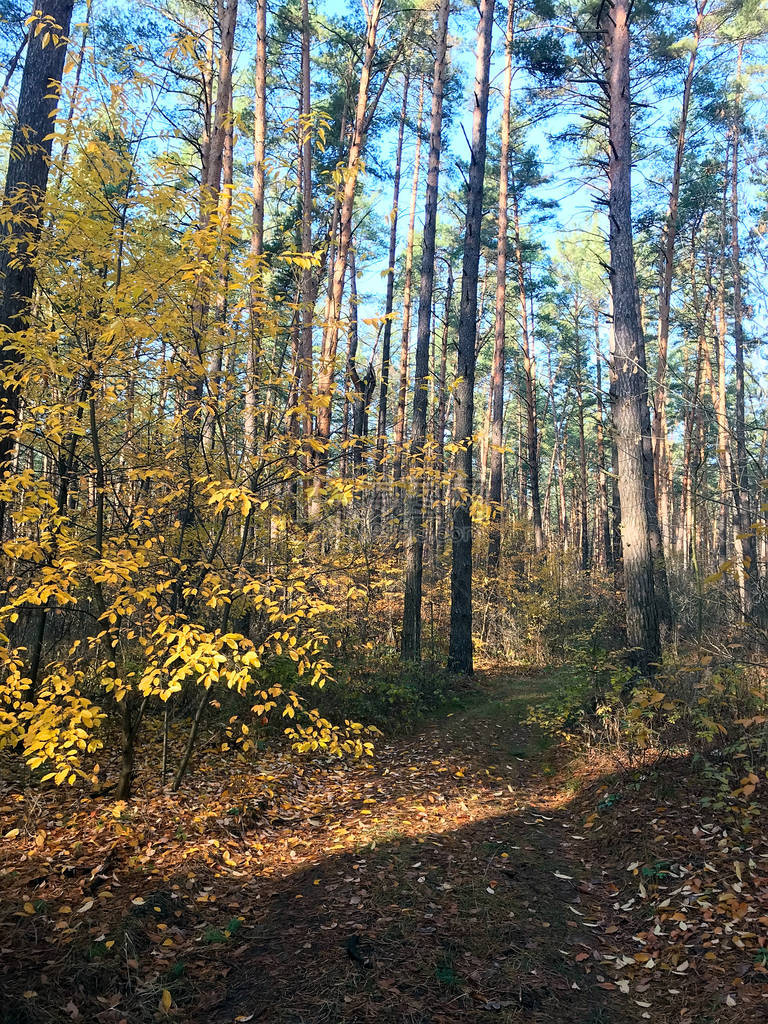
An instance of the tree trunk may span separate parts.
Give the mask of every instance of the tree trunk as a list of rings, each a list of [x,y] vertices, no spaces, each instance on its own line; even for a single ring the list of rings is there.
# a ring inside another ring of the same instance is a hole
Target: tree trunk
[[[217,116],[220,106],[225,109],[222,131],[220,174],[218,201],[219,266],[217,291],[215,298],[215,318],[216,334],[214,348],[210,358],[208,378],[214,412],[207,415],[203,441],[207,451],[211,453],[214,445],[217,422],[221,424],[224,405],[222,401],[224,348],[226,337],[226,323],[228,304],[229,265],[231,250],[230,238],[234,161],[233,85],[232,74],[234,35],[237,13],[237,3],[232,3],[227,10],[222,25],[222,38],[226,39],[228,50],[223,56],[222,65],[224,80],[219,82],[219,94],[217,98]]]
[[[579,504],[580,520],[579,535],[582,571],[588,574],[590,567],[590,546],[588,526],[588,483],[585,426],[584,402],[583,359],[580,330],[580,321],[581,311],[578,306],[574,312],[574,334],[576,374],[577,423],[579,438]]]
[[[638,313],[638,361],[639,375],[643,386],[641,392],[641,409],[643,464],[646,494],[646,508],[650,542],[654,571],[654,586],[658,620],[661,628],[672,626],[672,613],[661,529],[659,520],[654,471],[654,460],[648,384],[649,378],[645,343],[643,309],[637,284],[635,279],[635,300]]]
[[[369,110],[369,92],[373,63],[378,51],[377,36],[383,0],[373,0],[367,11],[364,52],[355,115],[347,162],[339,217],[340,236],[333,268],[328,316],[328,327],[324,335],[318,370],[318,392],[317,439],[321,447],[318,454],[313,491],[311,514],[314,519],[319,512],[320,493],[326,478],[331,433],[333,386],[335,374],[341,310],[348,253],[352,239],[352,225],[355,196],[365,135],[376,105],[378,95]]]
[[[536,552],[542,551],[544,544],[540,496],[536,391],[536,366],[529,326],[528,311],[516,184],[513,174],[512,181],[513,222],[520,306],[523,364],[525,391],[527,473],[529,485],[532,518],[534,530],[534,546]]]
[[[256,420],[257,394],[256,377],[262,344],[260,329],[262,318],[260,311],[264,301],[263,270],[266,137],[266,0],[257,0],[256,11],[256,62],[254,80],[254,119],[253,142],[254,157],[253,176],[253,204],[251,246],[251,256],[253,260],[252,303],[252,334],[248,341],[244,398],[244,439],[246,464],[256,456]],[[253,468],[252,463],[249,469],[249,477]]]
[[[499,172],[499,189],[494,344],[491,375],[490,404],[491,408],[490,447],[490,476],[488,496],[491,511],[488,552],[488,573],[492,578],[497,574],[500,560],[502,504],[504,396],[506,313],[506,283],[508,248],[508,188],[509,166],[510,114],[515,7],[514,0],[510,0],[506,28],[506,58],[504,78],[501,130],[501,146]]]
[[[611,567],[613,563],[613,556],[608,508],[604,432],[604,404],[602,388],[602,358],[599,323],[599,310],[596,305],[594,313],[595,354],[596,372],[596,437],[597,459],[597,542],[596,547],[598,564],[605,568]]]
[[[227,134],[230,129],[232,117],[232,84],[234,61],[234,39],[237,20],[238,0],[218,0],[218,12],[221,41],[219,64],[216,106],[211,140],[209,161],[205,183],[208,187],[210,203],[215,207],[221,187],[223,165]]]
[[[310,28],[308,0],[302,0],[301,69],[301,114],[300,121],[301,141],[301,246],[304,256],[308,259],[312,249],[312,157],[311,108],[310,47]],[[316,292],[311,266],[302,267],[300,289],[301,321],[297,358],[299,404],[302,409],[303,431],[306,437],[311,433],[311,413],[314,308]],[[343,147],[343,138],[339,143]]]
[[[445,471],[445,437],[448,408],[448,399],[446,386],[449,324],[454,282],[452,266],[448,260],[444,321],[441,342],[441,353],[437,387],[437,406],[435,414],[435,465],[437,481],[437,520],[435,532],[435,555],[442,555],[445,549],[446,535],[446,516],[444,475]]]
[[[698,454],[695,443],[700,419],[699,400],[703,360],[701,327],[699,325],[693,392],[686,412],[684,424],[684,454],[680,546],[683,568],[690,567],[692,546],[695,542],[694,532],[696,483],[699,469]]]
[[[405,440],[407,393],[409,370],[409,349],[412,309],[413,260],[415,241],[415,226],[421,158],[421,140],[424,86],[423,77],[420,86],[416,127],[416,139],[405,259],[401,343],[398,394],[394,428],[394,442],[395,454],[393,472],[393,478],[396,483],[401,479]],[[396,495],[397,504],[400,505],[400,497]]]
[[[731,265],[733,281],[733,319],[735,394],[735,444],[736,448],[734,502],[737,512],[740,544],[745,586],[744,591],[744,616],[750,617],[758,595],[759,584],[756,539],[752,522],[750,489],[746,446],[744,341],[742,319],[742,288],[739,231],[739,157],[741,105],[739,101],[734,115],[731,169],[731,204],[730,215],[731,237]],[[743,46],[742,41],[739,45],[736,75],[738,88],[741,73]]]
[[[601,8],[606,50],[607,89],[609,100],[609,202],[611,277],[614,329],[613,391],[613,417],[618,456],[618,480],[622,514],[623,560],[626,606],[627,639],[637,664],[643,673],[649,673],[660,658],[661,648],[654,584],[654,569],[651,551],[643,457],[643,403],[646,386],[640,374],[640,328],[636,294],[636,278],[632,236],[631,203],[630,65],[629,0],[614,0],[613,6]]]
[[[458,334],[457,373],[455,398],[454,442],[456,446],[451,583],[450,635],[448,664],[451,671],[471,674],[473,669],[472,626],[472,527],[471,514],[472,486],[474,387],[477,323],[477,294],[486,152],[486,135],[494,0],[480,0],[477,37],[472,138],[469,174]]]
[[[719,301],[712,295],[708,304],[711,308],[711,327],[717,343],[716,357],[717,367],[717,377],[715,377],[712,356],[706,330],[702,331],[702,348],[704,371],[709,387],[714,411],[717,431],[718,481],[718,506],[716,520],[716,535],[714,539],[714,549],[720,565],[727,560],[729,552],[729,529],[731,498],[730,485],[730,447],[726,400],[725,346],[727,325],[725,321],[723,268],[720,278]],[[710,293],[713,287],[710,281],[709,286]]]
[[[678,226],[678,210],[681,175],[692,86],[703,18],[707,0],[698,0],[692,46],[687,67],[669,200],[662,238],[662,260],[659,284],[658,360],[655,399],[655,414],[653,424],[654,466],[660,525],[667,551],[672,549],[671,513],[672,509],[672,485],[666,409],[670,310],[674,271],[674,257]]]
[[[349,342],[347,366],[347,374],[353,390],[347,389],[347,395],[351,394],[352,416],[352,437],[351,442],[353,475],[357,480],[361,477],[364,466],[364,456],[367,433],[368,407],[375,383],[375,377],[372,365],[369,365],[364,376],[360,377],[357,369],[356,360],[358,344],[358,310],[357,277],[355,250],[353,246],[349,253],[350,264],[349,269],[350,286],[349,313]],[[344,451],[343,465],[348,465],[348,444]]]
[[[0,479],[9,472],[13,456],[20,395],[19,386],[11,373],[23,357],[8,335],[26,329],[36,278],[35,262],[38,251],[60,88],[66,54],[73,0],[36,0],[28,34],[27,53],[20,85],[17,113],[13,126],[0,220],[0,405]],[[6,502],[0,500],[0,542],[4,538]]]
[[[210,446],[214,426],[209,412],[203,410],[203,400],[207,382],[214,397],[217,389],[216,372],[217,354],[205,352],[205,340],[210,308],[210,284],[201,271],[191,312],[192,319],[190,344],[184,359],[187,371],[183,409],[183,440],[185,468],[190,481],[189,497],[180,516],[183,526],[188,524],[194,516],[191,485],[193,471],[193,454],[202,446]],[[220,35],[220,44],[215,112],[209,139],[205,128],[202,146],[202,174],[200,196],[200,231],[210,226],[212,216],[219,206],[228,137],[232,129],[232,116],[234,41],[237,20],[238,0],[219,0],[217,7]],[[204,94],[207,114],[210,97],[206,84]],[[210,366],[206,366],[206,359],[211,356]],[[203,120],[207,130],[208,116]]]
[[[398,138],[396,150],[392,208],[390,214],[390,227],[385,308],[385,320],[383,332],[377,425],[376,458],[375,462],[377,478],[375,485],[374,512],[374,524],[380,523],[382,513],[384,482],[391,351],[391,341],[394,301],[395,267],[397,248],[397,225],[402,166],[402,158],[410,79],[410,69],[406,69],[403,86],[403,98],[398,130]]]
[[[409,476],[409,488],[405,503],[406,545],[406,566],[403,614],[402,655],[404,659],[419,660],[421,655],[421,617],[423,562],[424,451],[427,432],[428,383],[429,373],[429,348],[435,268],[435,247],[441,144],[443,94],[447,47],[447,28],[451,0],[440,0],[437,16],[437,31],[433,77],[429,151],[415,359],[415,372]]]

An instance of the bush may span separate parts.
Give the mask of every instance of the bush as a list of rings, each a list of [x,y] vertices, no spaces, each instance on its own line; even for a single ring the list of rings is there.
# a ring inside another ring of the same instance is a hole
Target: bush
[[[663,665],[652,680],[641,680],[630,664],[603,651],[582,649],[574,654],[574,665],[559,672],[558,683],[550,697],[529,710],[527,721],[557,740],[603,747],[619,760],[632,762],[635,758],[692,752],[702,756],[707,764],[720,764],[712,773],[723,775],[725,786],[733,790],[753,785],[750,778],[768,758],[767,704],[765,690],[747,669],[726,666],[714,669],[706,657],[697,662]],[[731,764],[728,772],[721,766]]]
[[[406,664],[389,650],[383,653],[371,651],[365,656],[356,656],[338,667],[335,678],[326,682],[321,691],[313,690],[312,697],[324,715],[339,721],[351,719],[375,726],[388,733],[413,726],[422,717],[437,710],[455,694],[455,683],[443,668],[434,663]]]

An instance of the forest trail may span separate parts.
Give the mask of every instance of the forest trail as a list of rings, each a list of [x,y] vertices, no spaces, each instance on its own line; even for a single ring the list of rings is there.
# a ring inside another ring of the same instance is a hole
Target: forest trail
[[[316,834],[307,838],[290,830],[275,841],[289,851],[288,869],[249,882],[243,895],[253,909],[236,958],[229,962],[219,953],[212,956],[226,974],[201,1003],[199,1022],[264,1021],[299,1024],[372,1021],[432,1024],[485,1020],[604,1024],[641,1019],[641,1015],[600,971],[585,973],[584,964],[608,893],[587,876],[581,852],[583,817],[572,807],[566,771],[554,764],[552,752],[522,723],[527,707],[548,691],[552,680],[544,673],[521,677],[481,676],[481,696],[466,709],[431,722],[417,736],[379,745],[373,767],[343,767],[335,775],[336,794],[325,793],[330,816],[310,819]]]
[[[760,922],[768,922],[767,846],[763,830],[714,825],[700,790],[701,774],[680,763],[616,775],[611,765],[548,746],[525,722],[527,708],[553,690],[556,673],[479,673],[455,710],[428,721],[416,734],[379,742],[372,760],[337,762],[266,752],[233,774],[230,754],[198,766],[182,794],[162,792],[153,763],[142,773],[140,797],[129,804],[76,791],[0,790],[0,834],[9,839],[0,848],[0,1024],[83,1021],[116,1024],[173,1020],[198,1024],[459,1024],[471,1022],[539,1024],[720,1023],[764,1020],[768,958]]]

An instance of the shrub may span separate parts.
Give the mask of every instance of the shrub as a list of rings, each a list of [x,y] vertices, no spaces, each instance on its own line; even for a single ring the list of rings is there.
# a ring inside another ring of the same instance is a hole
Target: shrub
[[[443,668],[432,662],[405,664],[390,650],[382,652],[371,650],[365,655],[358,655],[338,667],[335,678],[327,682],[320,693],[312,693],[323,714],[335,721],[354,719],[388,732],[411,727],[421,718],[445,704],[455,692],[455,683]]]

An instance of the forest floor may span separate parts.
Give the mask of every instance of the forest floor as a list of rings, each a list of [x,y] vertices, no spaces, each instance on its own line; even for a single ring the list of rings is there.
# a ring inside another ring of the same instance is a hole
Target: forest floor
[[[417,734],[380,744],[372,761],[333,765],[272,754],[233,781],[209,761],[178,797],[148,788],[134,803],[0,788],[0,1021],[6,1024],[172,1020],[216,1024],[251,1021],[279,1024],[457,1024],[461,1022],[581,1024],[763,1021],[768,1010],[768,845],[763,826],[743,834],[717,823],[702,801],[702,781],[687,763],[657,765],[640,773],[550,747],[522,722],[527,708],[551,688],[551,675],[485,673],[464,708],[426,723]]]

